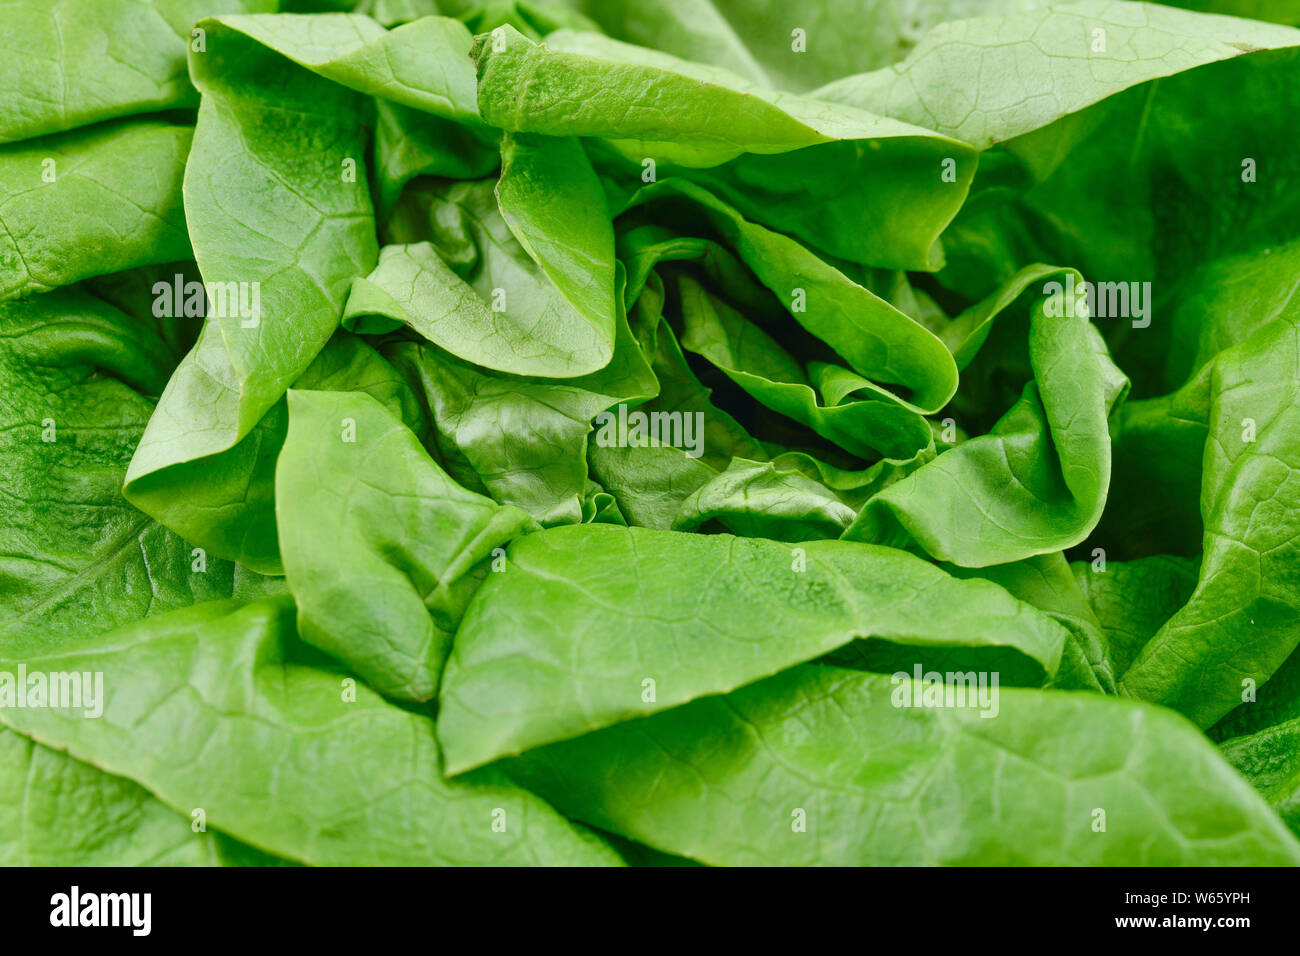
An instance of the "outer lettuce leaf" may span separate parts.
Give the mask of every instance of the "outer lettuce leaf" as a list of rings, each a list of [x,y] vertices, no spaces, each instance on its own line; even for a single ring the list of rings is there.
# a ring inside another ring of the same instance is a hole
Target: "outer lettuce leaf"
[[[1047,125],[1139,83],[1242,54],[1300,45],[1300,30],[1234,18],[1185,12],[1156,4],[1085,0],[1022,13],[947,22],[932,30],[902,64],[843,79],[817,90],[815,96],[899,119],[962,140],[982,149]],[[969,77],[981,78],[973,94]],[[1035,95],[1025,96],[1029,77]]]
[[[1291,184],[1300,172],[1300,157],[1290,147],[1292,135],[1284,119],[1300,104],[1300,48],[1289,48],[1215,63],[1130,90],[984,153],[971,200],[943,237],[949,261],[940,281],[963,294],[985,294],[1027,261],[1067,262],[1093,280],[1150,280],[1155,297],[1152,327],[1132,330],[1125,324],[1105,330],[1114,355],[1134,380],[1138,398],[1161,394],[1179,386],[1192,369],[1186,364],[1197,334],[1175,334],[1178,324],[1159,320],[1198,291],[1189,274],[1199,266],[1236,253],[1252,251],[1263,268],[1268,246],[1292,240],[1300,205]],[[1132,143],[1121,160],[1113,148],[1118,140]]]
[[[0,729],[0,831],[0,866],[102,866],[283,865],[283,861],[241,844],[216,831],[194,830],[191,821],[153,798],[143,787],[38,744],[8,729]]]
[[[318,74],[351,89],[374,95],[377,127],[375,162],[379,212],[386,216],[406,182],[419,173],[475,179],[495,169],[495,142],[499,134],[483,125],[478,116],[474,67],[468,56],[472,35],[461,21],[438,16],[432,3],[423,8],[374,9],[375,19],[360,14],[315,17],[309,31],[286,17],[226,17],[222,22]],[[386,32],[380,24],[398,26]]]
[[[606,34],[619,40],[662,51],[686,60],[718,67],[763,86],[773,86],[766,72],[738,34],[736,24],[731,23],[712,0],[651,0],[643,4],[628,0],[569,0],[570,4],[592,18]]]
[[[424,17],[387,31],[372,18],[358,14],[320,14],[307,21],[283,16],[227,16],[220,19],[221,28],[233,31],[340,85],[399,104],[463,123],[478,124],[474,71],[468,57],[473,38],[461,21],[437,16]]]
[[[657,155],[668,161],[691,166],[717,166],[746,153],[773,154],[839,140],[926,135],[925,131],[869,114],[756,87],[734,74],[591,33],[558,31],[539,46],[508,26],[476,39],[472,55],[478,67],[480,112],[487,121],[506,130],[600,137],[639,146],[641,155]]]
[[[149,395],[159,392],[174,359],[158,333],[80,288],[67,288],[23,302],[0,303],[0,442],[6,464],[0,479],[3,519],[0,530],[0,647],[35,646],[54,649],[70,638],[99,632],[169,609],[263,590],[270,583],[215,556],[206,555],[127,503],[119,491],[132,451],[153,409]]]
[[[0,530],[0,657],[55,652],[68,642],[171,609],[235,595],[251,598],[278,590],[278,583],[202,553],[123,501],[119,492],[130,454],[153,406],[147,395],[160,391],[174,358],[158,333],[82,289],[69,287],[25,302],[0,304],[0,426],[7,465],[3,476],[4,519]],[[190,820],[161,804],[140,786],[5,730],[0,732],[0,859],[4,865],[275,865],[281,862],[214,831],[192,832]]]
[[[0,148],[0,300],[50,290],[85,278],[140,266],[189,258],[191,248],[181,204],[181,178],[192,135],[191,128],[158,121],[116,122]],[[143,176],[137,167],[148,167]]]
[[[874,3],[866,6],[859,0],[816,0],[793,7],[778,0],[567,0],[595,19],[609,35],[693,60],[727,68],[765,86],[802,91],[862,70],[883,66],[901,59],[933,24],[975,15],[1012,12],[1045,5],[1043,0],[935,0]],[[804,31],[805,49],[797,49],[792,33],[795,27]]]
[[[186,72],[186,46],[192,41],[191,26],[199,17],[228,12],[272,12],[277,0],[59,0],[13,0],[6,4],[0,22],[0,49],[5,50],[8,65],[0,84],[0,143],[58,132],[104,120],[159,110],[197,105],[198,99]],[[59,53],[55,58],[46,55],[51,48]]]
[[[282,598],[241,607],[233,601],[192,607],[94,639],[66,643],[59,651],[21,657],[30,670],[102,671],[108,694],[103,717],[86,721],[79,711],[51,708],[0,708],[0,721],[39,742],[137,782],[182,813],[203,807],[209,824],[263,850],[303,863],[365,865],[528,864],[618,864],[618,856],[588,835],[575,830],[539,799],[509,784],[499,772],[487,771],[449,783],[443,782],[431,719],[389,704],[361,685],[352,700],[341,678],[296,657],[292,601]],[[504,812],[505,830],[492,827],[497,810]],[[0,650],[0,657],[9,668],[17,662]]]
[[[1001,689],[997,719],[983,720],[977,708],[902,708],[890,702],[900,688],[891,677],[806,665],[721,697],[709,698],[530,753],[507,764],[510,774],[572,816],[656,848],[715,865],[1297,865],[1300,845],[1269,807],[1186,720],[1161,708],[1089,694]],[[1093,828],[1098,809],[1106,811],[1105,832]],[[805,829],[797,829],[797,811],[804,811]]]
[[[902,551],[834,541],[811,542],[792,548],[763,540],[591,525],[550,530],[520,538],[509,547],[507,571],[489,576],[468,609],[449,659],[440,698],[439,733],[449,772],[456,773],[526,749],[740,686],[820,655],[858,638],[874,637],[909,645],[1015,649],[1050,676],[1055,673],[1067,632],[1062,627],[986,582],[954,580],[932,565]],[[647,700],[645,680],[656,686]]]

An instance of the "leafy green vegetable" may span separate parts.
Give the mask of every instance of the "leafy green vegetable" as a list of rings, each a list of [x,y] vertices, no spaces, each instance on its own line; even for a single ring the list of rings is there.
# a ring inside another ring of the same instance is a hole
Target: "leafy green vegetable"
[[[840,80],[817,91],[822,98],[868,109],[948,135],[982,148],[1028,133],[1139,83],[1230,57],[1300,44],[1300,30],[1226,17],[1192,14],[1156,4],[1085,1],[1000,17],[983,17],[947,24],[931,32],[902,63]],[[1035,75],[1034,96],[1025,96],[1022,76]],[[987,78],[973,91],[965,80],[974,74]]]
[[[551,798],[561,810],[601,827],[713,864],[1105,865],[1120,862],[1142,865],[1300,864],[1300,849],[1276,815],[1182,718],[1161,709],[1083,694],[1006,689],[998,718],[983,721],[979,708],[909,710],[891,704],[898,688],[890,677],[806,665],[737,691],[536,751],[507,765],[513,778]],[[1098,809],[1107,811],[1108,827],[1100,833],[1092,825]],[[1174,763],[1181,768],[1175,783],[1164,770]]]
[[[181,179],[193,134],[192,128],[151,120],[112,123],[0,148],[0,300],[58,288],[85,278],[135,267],[187,258],[190,253],[180,195]],[[136,174],[143,165],[148,175]]]
[[[1300,18],[1282,1],[838,0],[12,0],[0,16],[0,406],[0,865],[1300,865],[1300,411]]]
[[[767,90],[730,73],[588,33],[557,31],[540,47],[506,26],[478,40],[474,50],[479,76],[479,107],[485,119],[507,130],[603,138],[639,175],[647,159],[663,165],[666,171],[695,176],[742,211],[842,256],[919,269],[936,268],[943,260],[935,239],[960,205],[974,170],[974,155],[967,144],[851,107]],[[813,210],[796,202],[812,182],[838,189]],[[843,184],[882,177],[891,181],[887,206],[881,193],[869,190],[843,192]],[[941,181],[945,162],[952,165],[950,182]],[[792,189],[791,177],[799,177],[800,189]],[[909,209],[907,217],[898,216],[899,205]]]
[[[523,135],[503,138],[501,179],[451,191],[437,198],[428,216],[439,226],[433,244],[387,245],[374,273],[353,287],[344,322],[359,331],[382,332],[402,322],[451,353],[483,367],[524,375],[564,378],[596,372],[610,363],[616,326],[614,239],[598,181],[577,141]],[[464,267],[470,274],[468,283],[438,256],[454,244],[462,255],[473,257]],[[573,209],[561,225],[553,219],[555,208]],[[364,317],[371,313],[385,318],[381,323]]]
[[[190,28],[199,17],[224,13],[274,12],[275,0],[59,0],[16,0],[6,4],[0,23],[0,44],[10,61],[0,91],[0,142],[10,142],[62,131],[104,120],[178,107],[194,107],[199,103],[186,69],[186,46],[198,40]]]
[[[290,429],[277,465],[276,492],[287,581],[298,602],[298,628],[303,638],[346,662],[383,695],[425,701],[436,694],[441,668],[465,608],[482,578],[476,571],[503,544],[535,525],[526,513],[512,506],[500,506],[457,485],[429,458],[413,432],[365,392],[289,392]],[[337,565],[322,560],[333,555]]]
[[[210,50],[192,56],[192,76],[204,97],[185,174],[186,218],[205,285],[235,283],[241,307],[220,309],[206,320],[203,336],[169,383],[128,472],[127,494],[134,504],[220,555],[267,573],[281,570],[272,538],[249,539],[246,526],[269,520],[270,494],[248,495],[250,470],[268,471],[259,436],[247,437],[329,339],[352,277],[372,266],[376,253],[370,201],[365,189],[360,105],[357,96],[304,70],[233,26],[205,20]],[[201,511],[176,488],[194,471],[226,473],[200,495]],[[348,162],[363,168],[362,176],[347,179]]]
[[[158,331],[79,287],[68,287],[28,301],[0,304],[0,442],[7,466],[0,476],[4,516],[0,536],[0,646],[56,648],[68,638],[121,625],[151,614],[201,601],[253,595],[280,584],[198,550],[121,498],[121,488],[128,462],[154,407],[148,396],[160,391],[174,362]]]
[[[1300,367],[1300,302],[1293,288],[1286,310],[1243,341],[1219,353],[1209,368],[1209,425],[1201,489],[1205,541],[1197,589],[1143,649],[1122,680],[1126,693],[1171,704],[1206,727],[1238,703],[1243,677],[1266,681],[1300,643],[1300,596],[1294,588],[1300,552],[1300,381],[1293,372]],[[1260,371],[1272,367],[1287,370],[1276,377],[1261,377]]]
[[[25,657],[28,668],[102,671],[105,683],[131,690],[109,695],[102,718],[91,720],[56,708],[4,710],[5,723],[41,742],[140,782],[176,809],[203,808],[211,825],[261,848],[306,863],[609,863],[613,854],[566,823],[537,798],[512,786],[494,769],[454,782],[443,782],[430,718],[388,704],[362,685],[351,701],[343,678],[294,658],[293,601],[282,598],[240,606],[232,601],[198,605],[84,643],[70,641],[48,658],[36,653]],[[188,758],[197,747],[207,756],[199,762]],[[319,787],[324,779],[332,782],[325,795]]]
[[[277,865],[280,861],[215,831],[193,831],[191,824],[132,781],[106,773],[6,729],[0,731],[0,787],[4,788],[0,850],[0,864],[37,866],[98,865]]]
[[[933,557],[971,567],[999,564],[1069,548],[1084,539],[1100,518],[1109,479],[1110,457],[1108,415],[1127,390],[1129,382],[1111,360],[1103,339],[1086,317],[1053,314],[1060,298],[1043,300],[1035,307],[1029,326],[1029,363],[1034,376],[1017,403],[983,436],[966,441],[869,500],[847,535],[852,538],[900,543],[913,536]],[[999,297],[1007,299],[1055,271],[1033,265],[1014,277]],[[935,499],[948,505],[942,512],[929,506]]]
[[[439,734],[452,773],[557,739],[731,689],[832,650],[856,638],[878,638],[921,645],[1010,646],[1037,662],[1048,677],[1054,674],[1065,637],[1059,625],[986,582],[952,580],[931,564],[900,551],[831,541],[808,542],[798,553],[769,541],[589,525],[552,530],[523,537],[508,550],[509,571],[490,578],[479,591],[460,628],[442,689]],[[565,618],[556,620],[549,608],[567,607]]]

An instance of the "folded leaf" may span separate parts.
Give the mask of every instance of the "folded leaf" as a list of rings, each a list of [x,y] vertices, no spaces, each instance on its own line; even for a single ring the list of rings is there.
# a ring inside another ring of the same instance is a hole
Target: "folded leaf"
[[[951,399],[957,387],[957,370],[952,355],[936,335],[792,239],[746,220],[734,209],[699,187],[678,178],[643,187],[628,202],[629,207],[686,201],[720,235],[807,332],[832,346],[849,367],[870,381],[861,386],[883,400],[892,401],[912,411],[927,414],[937,411]],[[895,392],[885,384],[904,386]]]
[[[433,241],[385,247],[374,273],[354,284],[344,317],[345,327],[365,332],[386,332],[403,323],[449,352],[483,367],[517,374],[564,378],[596,372],[610,362],[616,327],[614,239],[599,183],[577,141],[530,136],[506,137],[502,143],[502,176],[494,189],[489,181],[431,196],[429,219],[434,228]],[[457,263],[460,272],[442,260],[454,249],[469,261]],[[567,210],[564,219],[553,216],[556,208]]]
[[[1009,562],[1070,547],[1084,539],[1100,519],[1111,471],[1108,415],[1127,390],[1128,381],[1112,363],[1102,339],[1084,312],[1066,309],[1060,289],[1034,306],[1029,333],[1029,356],[1036,379],[1026,386],[1019,402],[985,435],[957,445],[869,501],[845,537],[897,544],[913,539],[933,557],[971,568]],[[1010,284],[1022,291],[1043,280],[1042,267],[1025,268]]]
[[[478,123],[473,66],[468,57],[473,37],[461,21],[437,16],[424,17],[387,31],[371,17],[357,14],[321,14],[308,20],[279,16],[227,16],[219,19],[221,30],[235,31],[305,68],[346,87],[400,104],[464,123]]]
[[[435,696],[444,662],[461,617],[496,550],[536,525],[524,511],[497,503],[460,487],[431,460],[413,433],[380,403],[364,392],[289,391],[289,432],[276,466],[277,521],[287,581],[298,605],[298,630],[302,638],[343,661],[383,695],[421,702]]]
[[[732,459],[726,470],[695,490],[683,503],[673,523],[673,530],[690,531],[713,519],[718,519],[732,532],[739,535],[797,542],[814,538],[838,538],[854,519],[856,512],[830,489],[799,470],[779,468],[774,462],[750,462],[738,457]]]
[[[973,569],[953,567],[951,572],[960,577],[980,577],[1000,585],[1017,598],[1049,614],[1071,632],[1063,653],[1062,664],[1049,686],[1061,689],[1091,689],[1114,694],[1117,674],[1124,670],[1112,658],[1103,627],[1061,552],[1056,552],[1012,563]]]
[[[480,111],[486,120],[507,130],[536,132],[554,136],[602,137],[624,158],[617,175],[625,184],[640,185],[647,160],[655,162],[658,176],[690,175],[750,216],[822,247],[836,255],[873,264],[930,270],[943,265],[936,239],[960,206],[974,171],[974,153],[962,143],[849,107],[765,89],[727,71],[588,33],[559,30],[538,46],[506,26],[476,39],[473,55],[478,66]],[[889,180],[889,190],[845,189],[844,184]],[[820,202],[808,202],[807,189],[835,189]]]
[[[583,11],[594,18],[608,35],[703,63],[714,63],[766,85],[800,92],[860,70],[895,62],[914,46],[928,26],[946,20],[992,13],[1004,13],[1044,5],[1043,0],[946,0],[897,8],[866,8],[857,0],[823,0],[796,8],[806,47],[799,47],[791,30],[774,29],[773,24],[783,24],[792,9],[777,0],[576,0]]]
[[[337,326],[349,284],[373,266],[377,246],[364,174],[348,178],[349,163],[364,168],[361,98],[307,71],[218,20],[204,20],[208,52],[192,55],[193,79],[204,96],[185,177],[186,217],[194,250],[209,296],[218,303],[195,347],[170,382],[131,463],[124,492],[133,503],[218,554],[270,573],[280,570],[272,533],[248,543],[240,478],[251,469],[270,472],[259,441],[238,447],[322,348]],[[198,469],[208,475],[232,473],[236,478],[217,491],[200,492],[209,510],[195,515],[184,499]],[[309,30],[317,20],[293,20],[297,30]],[[252,507],[253,515],[269,511],[269,500]],[[215,290],[226,289],[223,308]]]
[[[1187,604],[1173,615],[1144,647],[1120,682],[1123,693],[1175,707],[1206,728],[1239,703],[1244,680],[1267,681],[1300,643],[1300,403],[1300,298],[1292,298],[1286,311],[1244,341],[1219,354],[1210,373],[1209,428],[1201,490],[1201,510],[1205,528],[1204,549],[1197,586]]]
[[[282,397],[243,439],[225,452],[176,465],[164,471],[129,483],[124,491],[134,504],[144,506],[163,524],[204,545],[208,550],[266,573],[282,573],[274,506],[274,469],[288,426],[287,407]],[[294,384],[300,389],[367,391],[417,428],[421,416],[413,393],[395,370],[359,338],[340,331],[328,342]],[[150,420],[150,427],[175,408],[185,416],[169,426],[176,432],[202,431],[206,422],[228,410],[232,417],[237,384],[224,377],[231,375],[219,329],[209,321],[196,346],[167,385],[174,399]]]
[[[708,359],[723,373],[763,405],[809,427],[847,451],[868,460],[879,456],[907,460],[929,447],[933,437],[929,423],[916,411],[890,400],[879,400],[879,390],[869,381],[841,368],[813,362],[806,371],[762,330],[684,275],[677,284],[685,328],[682,346]],[[830,391],[828,379],[838,375],[840,388]],[[860,390],[867,400],[856,400],[851,396]],[[815,378],[821,389],[815,389],[809,377]]]
[[[741,686],[860,638],[879,638],[907,645],[1016,649],[1049,676],[1055,672],[1067,633],[1058,625],[988,583],[955,581],[933,565],[900,551],[837,541],[811,541],[796,548],[762,540],[589,525],[548,530],[516,540],[507,551],[508,569],[487,579],[467,611],[449,659],[441,693],[439,736],[452,774],[525,749]]]

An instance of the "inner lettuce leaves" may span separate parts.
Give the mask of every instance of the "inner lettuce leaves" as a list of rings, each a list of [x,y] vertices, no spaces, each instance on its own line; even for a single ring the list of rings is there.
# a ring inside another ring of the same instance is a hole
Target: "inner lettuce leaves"
[[[954,0],[862,4],[845,0],[511,0],[14,0],[0,14],[0,285],[0,865],[1025,865],[1300,865],[1300,174],[1293,125],[1300,98],[1300,20],[1284,3]]]

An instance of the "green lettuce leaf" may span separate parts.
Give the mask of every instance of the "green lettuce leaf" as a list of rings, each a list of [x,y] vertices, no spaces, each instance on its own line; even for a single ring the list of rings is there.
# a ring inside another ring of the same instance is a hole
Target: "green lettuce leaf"
[[[344,674],[333,674],[297,657],[293,602],[281,597],[241,607],[237,602],[217,602],[177,611],[95,639],[67,642],[57,651],[23,657],[28,670],[102,672],[107,693],[103,717],[91,720],[68,708],[2,708],[0,721],[24,735],[142,785],[166,804],[184,813],[200,807],[211,825],[261,850],[306,864],[419,865],[492,864],[617,865],[618,856],[589,835],[575,830],[539,799],[511,785],[500,772],[491,770],[444,783],[431,719],[389,704]],[[0,649],[0,660],[11,667],[14,661]],[[197,747],[205,759],[192,759]]]
[[[523,510],[495,503],[456,484],[429,457],[414,434],[391,412],[365,392],[289,391],[290,430],[276,465],[277,519],[287,580],[298,606],[298,630],[303,639],[342,660],[383,695],[421,702],[435,696],[442,667],[463,612],[498,548],[536,525]]]
[[[1188,722],[1164,709],[1089,694],[1002,689],[997,719],[983,720],[981,708],[895,707],[911,680],[808,665],[745,688],[544,748],[509,762],[510,775],[577,818],[663,850],[715,865],[1298,865],[1300,845],[1270,808]]]
[[[753,539],[589,525],[549,530],[520,538],[508,548],[506,570],[490,576],[469,606],[449,659],[440,698],[439,735],[452,774],[526,749],[733,688],[818,656],[855,639],[872,637],[917,646],[1010,647],[1054,675],[1067,634],[1060,626],[986,582],[954,580],[929,563],[897,550],[833,541],[813,541],[794,547]],[[548,609],[565,606],[563,620]]]
[[[186,218],[197,261],[212,299],[219,284],[237,291],[208,318],[199,341],[168,384],[127,474],[126,495],[136,506],[215,553],[266,573],[280,571],[273,533],[249,538],[248,527],[264,523],[272,505],[260,495],[248,500],[249,471],[269,475],[273,463],[255,427],[307,367],[336,329],[351,279],[370,270],[377,254],[372,215],[364,174],[348,179],[349,162],[364,170],[361,100],[218,20],[204,20],[209,50],[191,57],[194,81],[204,95],[185,179]],[[307,31],[316,20],[294,20],[297,30]]]

